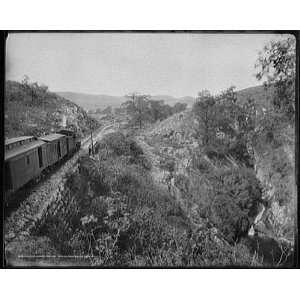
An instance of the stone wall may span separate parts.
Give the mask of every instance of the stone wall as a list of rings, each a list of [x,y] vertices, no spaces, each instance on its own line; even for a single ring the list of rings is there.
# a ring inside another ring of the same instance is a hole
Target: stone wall
[[[62,230],[66,232],[70,231],[70,221],[74,215],[78,214],[78,210],[76,190],[74,194],[74,188],[68,182],[69,178],[68,176],[62,180],[58,186],[56,193],[51,197],[53,197],[52,201],[49,201],[49,205],[46,208],[43,213],[34,225],[34,231],[38,231],[43,225],[48,222],[49,218],[54,217],[59,220],[60,224]],[[75,175],[79,172],[77,168],[72,174]],[[71,176],[71,174],[68,175]]]

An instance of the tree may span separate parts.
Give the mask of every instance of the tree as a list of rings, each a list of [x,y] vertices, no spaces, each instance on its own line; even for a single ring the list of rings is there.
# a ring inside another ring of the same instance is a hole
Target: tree
[[[151,119],[151,115],[149,103],[149,96],[147,95],[140,95],[136,93],[133,93],[129,95],[126,95],[127,101],[122,104],[122,106],[126,108],[127,113],[131,116],[131,121],[132,125],[138,125],[140,129],[144,123],[145,122],[150,120]]]
[[[240,109],[236,102],[237,97],[234,91],[234,87],[230,87],[230,88],[216,96],[212,96],[209,91],[206,90],[199,93],[198,96],[197,101],[194,105],[193,110],[195,115],[198,122],[198,135],[202,137],[202,141],[204,146],[213,145],[216,141],[216,136],[218,131],[221,131],[229,137],[233,137],[237,135],[238,127],[237,117],[240,113]]]
[[[151,100],[153,99],[149,100],[150,110],[151,116],[153,121],[155,122],[155,121],[164,119],[165,116],[164,116],[162,108],[164,104],[164,101],[162,100]]]
[[[217,100],[228,103],[232,104],[236,104],[237,100],[237,95],[235,91],[235,86],[230,86],[229,88],[224,91],[223,91],[218,95],[216,96]]]
[[[279,112],[289,120],[294,120],[295,106],[295,88],[296,66],[296,39],[293,37],[289,37],[285,39],[277,41],[273,41],[264,47],[263,51],[259,53],[259,56],[255,67],[259,69],[256,75],[257,80],[264,80],[264,84],[266,88],[271,87],[275,87],[275,96],[273,99],[273,105],[275,112]]]
[[[185,110],[187,106],[187,105],[188,104],[184,103],[177,102],[173,107],[173,113],[178,113]]]
[[[24,98],[25,102],[29,102],[29,105],[33,105],[37,104],[38,101],[41,102],[45,99],[48,91],[48,87],[46,85],[40,84],[40,85],[36,82],[34,82],[30,83],[30,79],[28,75],[24,75],[22,80],[21,82],[21,86],[25,97]]]
[[[198,123],[198,126],[196,134],[199,140],[200,138],[203,145],[208,146],[212,139],[216,134],[216,103],[215,98],[211,95],[209,91],[206,90],[199,92],[197,100],[193,107],[193,111],[195,116]]]

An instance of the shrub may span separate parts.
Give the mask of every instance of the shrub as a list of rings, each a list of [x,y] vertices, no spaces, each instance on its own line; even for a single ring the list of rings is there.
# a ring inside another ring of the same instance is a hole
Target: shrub
[[[248,232],[249,226],[253,217],[257,214],[258,206],[261,200],[261,186],[251,169],[241,168],[243,169],[221,170],[213,176],[214,194],[211,204],[209,208],[210,212],[210,217],[213,222],[221,231],[230,242],[236,241],[237,240]]]
[[[152,167],[152,165],[149,159],[144,155],[138,155],[140,156],[132,157],[130,158],[129,163],[139,165],[146,169],[146,170],[150,170]]]
[[[111,150],[115,155],[129,155],[130,153],[130,144],[126,139],[125,135],[120,132],[115,132],[105,135],[103,138],[98,144],[97,146],[98,146],[95,150],[97,151],[101,149]]]
[[[90,182],[90,185],[96,195],[104,195],[109,193],[110,189],[110,183],[108,179],[107,173],[109,173],[109,169],[108,169],[106,164],[101,164],[97,165],[91,158],[87,156],[83,156],[80,160],[79,165],[80,163],[80,172],[82,176],[83,177],[84,177],[86,182]]]
[[[175,162],[174,158],[167,156],[165,156],[160,162],[160,168],[169,172],[172,173],[175,171]]]
[[[279,173],[282,178],[287,176],[293,172],[293,168],[287,158],[287,156],[282,149],[279,149],[279,151],[274,151],[272,157],[271,165],[272,169],[272,173]]]
[[[211,170],[211,167],[208,161],[204,158],[202,154],[199,153],[195,153],[192,158],[191,165],[192,167],[201,172],[207,172]]]
[[[254,161],[253,157],[250,156],[247,149],[246,143],[243,139],[239,138],[229,147],[227,153],[232,156],[238,161],[241,163],[245,164],[248,167],[253,167]]]

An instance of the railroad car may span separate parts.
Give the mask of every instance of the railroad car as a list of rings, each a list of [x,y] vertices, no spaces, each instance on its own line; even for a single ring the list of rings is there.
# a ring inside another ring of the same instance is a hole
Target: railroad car
[[[56,164],[59,161],[67,154],[67,139],[65,135],[54,133],[56,134],[51,134],[44,136],[40,137],[39,139],[47,143],[46,149],[47,153],[47,161],[49,166]]]
[[[19,189],[33,179],[38,177],[46,169],[54,165],[64,158],[70,155],[80,148],[80,141],[78,141],[74,132],[69,130],[62,130],[58,133],[52,134],[40,137],[40,138],[29,136],[18,137],[5,140],[4,184],[5,190],[5,196],[10,195]]]
[[[33,136],[21,136],[23,137],[18,137],[7,139],[5,141],[5,151],[7,151],[19,146],[26,144],[33,141],[34,140],[36,140],[37,139]]]
[[[13,145],[16,142],[12,139],[5,141],[5,148],[7,149],[5,152],[5,179],[5,191],[13,192],[20,188],[32,179],[38,176],[47,166],[45,163],[44,159],[46,156],[46,144],[44,141],[36,139],[28,139],[28,137],[20,137],[14,147],[10,147],[9,145]]]
[[[69,130],[65,129],[62,129],[56,132],[59,134],[62,134],[66,136],[67,138],[67,150],[68,154],[70,154],[74,153],[76,149],[80,148],[80,141],[78,141],[76,135],[74,131]]]

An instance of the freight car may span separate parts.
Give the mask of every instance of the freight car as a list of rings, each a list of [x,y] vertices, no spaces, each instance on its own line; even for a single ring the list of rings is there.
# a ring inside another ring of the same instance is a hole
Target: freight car
[[[76,138],[76,133],[73,131],[65,129],[63,129],[57,132],[58,133],[65,135],[67,138],[67,140],[68,154],[70,150],[71,151],[78,150],[81,146],[81,141]]]
[[[5,196],[8,196],[18,190],[33,179],[38,177],[47,169],[55,165],[63,159],[71,156],[74,152],[80,148],[80,141],[77,140],[76,134],[72,131],[63,129],[56,133],[44,136],[39,138],[31,136],[20,137],[9,139],[5,141],[4,180]],[[10,197],[4,197],[7,199]]]

